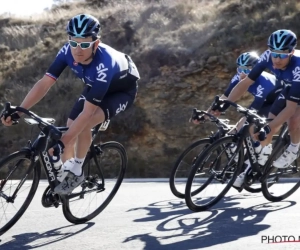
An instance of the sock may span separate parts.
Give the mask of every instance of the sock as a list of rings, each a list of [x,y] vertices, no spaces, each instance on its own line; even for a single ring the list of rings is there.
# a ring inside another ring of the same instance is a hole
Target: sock
[[[295,153],[293,154],[297,154],[297,153],[299,149],[299,145],[300,143],[294,144],[295,143],[290,143],[290,144],[287,149],[289,151]]]
[[[79,176],[83,175],[82,174],[82,166],[85,158],[79,158],[75,157],[74,160],[75,162],[73,167],[71,171],[76,175]]]

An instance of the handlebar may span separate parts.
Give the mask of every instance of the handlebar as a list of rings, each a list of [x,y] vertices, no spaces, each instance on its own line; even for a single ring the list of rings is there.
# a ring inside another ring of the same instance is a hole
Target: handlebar
[[[267,123],[267,119],[259,116],[256,111],[249,109],[245,108],[238,104],[230,101],[228,100],[222,100],[218,97],[220,96],[216,96],[214,102],[212,106],[212,111],[213,109],[221,111],[226,109],[230,106],[232,106],[236,108],[238,112],[242,114],[251,119],[251,122],[255,123],[258,126],[256,127],[262,128]],[[223,105],[223,107],[220,106]]]
[[[206,120],[205,118],[201,118],[201,117],[208,116],[211,122],[215,122],[218,126],[218,124],[222,126],[223,127],[228,127],[229,120],[227,119],[220,119],[213,115],[207,112],[202,110],[198,110],[195,108],[194,107],[191,119],[205,122]]]
[[[13,114],[16,112],[21,112],[25,114],[33,119],[37,122],[38,122],[38,126],[43,130],[46,130],[43,132],[48,132],[49,137],[55,140],[59,140],[61,138],[62,134],[62,132],[57,128],[53,125],[47,122],[42,118],[33,112],[24,108],[16,106],[11,106],[11,104],[10,102],[6,102],[2,114],[5,118],[9,116],[12,116],[13,124],[17,124],[19,122],[18,121],[13,119]]]

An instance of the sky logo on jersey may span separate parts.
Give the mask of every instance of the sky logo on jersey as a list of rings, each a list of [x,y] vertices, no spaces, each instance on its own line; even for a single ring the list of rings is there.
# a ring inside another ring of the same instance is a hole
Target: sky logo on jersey
[[[70,44],[65,44],[67,45],[64,45],[58,53],[57,56],[62,53],[64,53],[66,56],[67,52],[68,49],[69,45]]]
[[[100,63],[99,66],[96,67],[98,77],[95,79],[102,82],[107,82],[106,78],[107,76],[108,75],[104,72],[108,70],[109,69],[104,67],[106,66],[102,63]]]
[[[267,61],[269,61],[271,51],[268,50],[264,52],[260,57],[258,61],[258,63],[265,61],[269,62]]]
[[[236,81],[240,81],[240,77],[239,74],[237,74],[232,78],[231,83],[234,83]]]
[[[125,103],[127,104],[121,104],[120,102],[119,107],[116,111],[116,114],[120,113],[121,111],[125,111],[125,110],[127,106],[128,102]]]
[[[264,88],[260,85],[257,87],[257,90],[256,97],[258,97],[262,98],[264,96],[262,96]]]
[[[300,82],[300,68],[298,65],[292,72],[294,77],[293,80],[293,81],[298,82]]]

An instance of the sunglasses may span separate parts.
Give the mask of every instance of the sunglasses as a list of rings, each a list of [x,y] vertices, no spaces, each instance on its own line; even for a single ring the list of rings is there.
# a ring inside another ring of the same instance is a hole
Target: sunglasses
[[[289,57],[290,53],[281,53],[271,52],[271,56],[274,58],[276,58],[285,59]]]
[[[238,67],[237,70],[237,71],[240,75],[241,73],[248,74],[250,73],[251,69],[242,67]]]
[[[81,49],[87,49],[91,47],[96,41],[88,42],[84,42],[80,43],[72,40],[69,40],[69,43],[72,48],[77,48],[77,46],[80,46]]]

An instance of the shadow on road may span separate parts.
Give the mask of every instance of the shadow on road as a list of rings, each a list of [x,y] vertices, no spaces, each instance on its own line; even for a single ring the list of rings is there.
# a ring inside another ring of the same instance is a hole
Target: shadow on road
[[[238,206],[243,199],[254,198],[260,196],[257,194],[240,194],[231,196],[225,198],[215,206],[212,210],[196,213],[192,213],[186,206],[184,200],[177,200],[163,201],[151,204],[147,207],[137,208],[129,210],[128,212],[141,209],[148,210],[147,217],[134,220],[136,222],[143,222],[156,221],[160,222],[156,228],[161,236],[157,237],[152,233],[133,235],[125,239],[124,243],[134,240],[142,241],[145,245],[144,250],[149,250],[172,249],[176,250],[189,249],[198,249],[206,247],[214,246],[234,241],[244,237],[255,235],[269,228],[270,225],[262,223],[267,214],[273,212],[290,207],[297,203],[293,201],[285,201],[274,203],[269,202],[253,206],[246,208],[242,208]]]
[[[46,246],[73,236],[82,232],[92,227],[95,223],[90,222],[85,224],[77,225],[71,225],[54,229],[43,233],[26,233],[12,236],[12,240],[3,244],[2,245],[0,241],[0,249],[7,250],[21,249],[24,250],[39,248]]]

